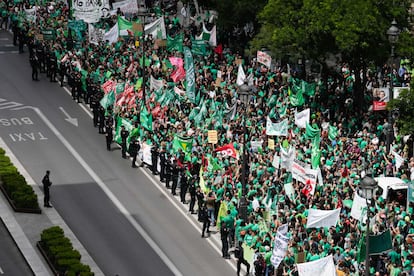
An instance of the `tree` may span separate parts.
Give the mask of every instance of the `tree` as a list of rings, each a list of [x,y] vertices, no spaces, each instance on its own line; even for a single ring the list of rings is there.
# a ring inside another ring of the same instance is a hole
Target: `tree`
[[[410,0],[388,1],[366,0],[362,1],[358,0],[270,0],[259,15],[259,22],[262,26],[260,32],[250,44],[255,49],[266,47],[271,50],[275,57],[282,57],[287,54],[299,56],[319,62],[323,67],[324,72],[328,70],[326,61],[329,56],[340,56],[342,61],[347,63],[354,72],[366,71],[367,66],[371,64],[382,65],[390,55],[390,46],[385,32],[390,27],[391,21],[395,18],[399,24],[399,28],[404,30],[408,25],[408,8],[411,2]],[[356,73],[355,87],[354,91],[359,92],[362,88],[360,74]],[[362,93],[355,93],[358,102],[362,102]]]
[[[412,88],[402,89],[397,99],[391,100],[387,105],[389,110],[393,110],[398,109],[399,111],[399,115],[396,119],[396,123],[399,130],[399,134],[404,135],[414,135],[414,92]],[[413,81],[410,85],[414,85]]]

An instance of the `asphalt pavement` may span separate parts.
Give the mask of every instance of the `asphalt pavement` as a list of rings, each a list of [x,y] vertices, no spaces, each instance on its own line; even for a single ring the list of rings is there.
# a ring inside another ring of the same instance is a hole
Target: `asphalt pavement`
[[[42,215],[29,214],[16,219],[32,249],[30,254],[39,254],[34,247],[35,242],[39,239],[41,231],[49,225],[64,225],[75,246],[81,249],[82,259],[91,266],[97,275],[234,275],[234,261],[221,258],[218,233],[207,239],[200,238],[200,226],[195,217],[187,212],[188,205],[183,205],[164,188],[162,184],[145,169],[134,169],[130,167],[130,161],[122,159],[119,150],[106,151],[105,139],[92,125],[89,108],[83,104],[76,104],[64,89],[46,79],[45,74],[40,74],[40,82],[33,82],[27,54],[15,54],[12,47],[8,53],[0,53],[0,133],[1,141],[15,157],[39,194],[39,201],[43,200],[39,185],[46,169],[51,170],[51,179],[53,183],[51,190],[52,209],[45,209]],[[10,45],[11,35],[1,30],[0,35],[0,50],[3,44]],[[41,275],[48,275],[47,268],[42,260],[45,272]],[[43,221],[40,225],[33,227],[38,221]]]

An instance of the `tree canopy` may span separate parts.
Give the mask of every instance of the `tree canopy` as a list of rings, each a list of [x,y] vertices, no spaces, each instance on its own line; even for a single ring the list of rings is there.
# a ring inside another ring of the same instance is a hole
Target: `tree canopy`
[[[343,61],[347,62],[355,68],[362,68],[364,64],[371,62],[381,64],[389,58],[390,48],[386,33],[394,17],[397,21],[399,28],[403,30],[408,26],[407,17],[410,0],[381,1],[375,0],[349,0],[345,1],[337,0],[270,0],[258,16],[262,28],[251,44],[253,48],[258,49],[265,47],[271,50],[274,55],[281,57],[287,54],[304,56],[310,59],[315,60],[323,64],[329,55],[339,55]]]

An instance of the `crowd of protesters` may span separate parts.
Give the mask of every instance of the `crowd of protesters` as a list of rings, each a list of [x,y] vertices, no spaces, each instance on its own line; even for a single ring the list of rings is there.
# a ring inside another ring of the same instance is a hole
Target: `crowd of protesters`
[[[293,107],[289,101],[292,79],[304,74],[296,68],[278,64],[268,68],[254,58],[246,59],[222,43],[205,56],[195,56],[196,90],[199,100],[195,103],[190,102],[185,95],[169,94],[170,100],[166,101],[167,90],[175,87],[185,91],[185,80],[174,83],[170,76],[174,70],[168,60],[170,56],[183,57],[182,53],[157,46],[151,36],[147,37],[145,53],[133,37],[123,37],[113,44],[91,44],[86,37],[80,46],[75,48],[67,33],[68,8],[63,1],[37,3],[36,20],[33,25],[21,15],[34,4],[29,1],[13,2],[0,0],[0,27],[11,30],[21,52],[25,43],[28,48],[31,65],[34,69],[33,80],[39,80],[37,70],[46,73],[49,80],[67,84],[71,88],[73,99],[90,105],[94,115],[93,123],[107,138],[107,150],[111,149],[114,130],[118,127],[116,117],[128,118],[139,131],[138,139],[132,139],[129,153],[134,159],[145,143],[152,146],[152,164],[160,160],[161,166],[151,165],[152,170],[174,195],[179,188],[181,201],[185,204],[190,197],[189,211],[197,214],[203,225],[202,237],[208,236],[216,223],[223,243],[223,258],[229,258],[234,246],[238,265],[245,262],[240,244],[244,243],[256,251],[255,262],[250,267],[259,275],[273,275],[274,269],[270,261],[275,233],[280,225],[288,223],[290,241],[287,254],[277,269],[277,275],[296,275],[295,263],[313,261],[332,254],[339,275],[360,275],[365,268],[358,260],[359,242],[365,229],[363,223],[350,216],[350,206],[343,203],[352,200],[363,173],[374,176],[395,176],[409,182],[414,176],[414,160],[411,156],[413,139],[401,137],[396,129],[391,149],[406,159],[397,169],[395,155],[386,151],[387,124],[385,111],[372,111],[373,89],[388,86],[391,80],[395,86],[410,86],[410,62],[405,60],[398,65],[375,68],[368,71],[363,92],[363,103],[358,106],[351,100],[354,94],[355,72],[345,64],[339,64],[331,76],[317,82],[315,92],[305,96],[305,104]],[[370,272],[376,275],[412,275],[414,220],[413,209],[398,201],[387,201],[378,193],[372,203],[371,211],[375,215],[374,234],[391,228],[393,250],[378,256],[372,256]],[[292,179],[291,172],[273,164],[274,156],[282,147],[295,149],[298,161],[311,163],[312,144],[305,134],[305,130],[294,125],[294,113],[307,108],[311,109],[311,126],[321,130],[321,157],[319,166],[324,184],[317,186],[313,195],[304,193],[305,184]],[[128,84],[135,87],[136,101],[104,109],[99,103],[104,95],[101,86],[109,80]],[[341,209],[340,220],[335,227],[306,229],[306,219],[309,208],[324,210]],[[190,48],[192,39],[201,32],[202,25],[195,20],[184,29],[175,13],[165,16],[168,35],[184,32],[184,44]],[[239,204],[242,193],[243,143],[248,152],[246,196],[249,204],[247,221],[241,220]],[[274,122],[286,118],[290,121],[288,137],[270,137],[266,135],[266,119],[269,115]],[[249,90],[254,91],[246,104],[240,99],[240,88],[237,84],[238,66],[240,62],[249,78]],[[172,146],[175,134],[193,138],[191,152],[174,151]],[[222,156],[214,148],[232,143],[239,152],[239,159]],[[56,29],[56,39],[39,41],[36,37],[40,29]],[[165,80],[164,94],[150,89],[150,77]],[[117,14],[96,23],[99,27],[108,30],[116,23]],[[144,127],[140,118],[144,109],[152,113],[152,127]],[[217,130],[219,142],[215,145],[208,143],[208,130]],[[126,157],[128,132],[121,132],[122,156]],[[236,104],[237,109],[233,117],[223,111]],[[292,183],[295,193],[288,195],[285,189],[287,183]],[[144,73],[147,81],[138,88],[134,86]],[[329,127],[334,127],[337,133],[333,136],[328,135]],[[219,214],[223,201],[227,211]],[[274,147],[270,145],[268,138],[274,139]],[[205,16],[206,25],[213,23]],[[200,181],[205,181],[204,188],[200,187]],[[141,62],[144,54],[147,62]],[[261,146],[253,148],[258,141]],[[146,86],[144,95],[141,87]]]

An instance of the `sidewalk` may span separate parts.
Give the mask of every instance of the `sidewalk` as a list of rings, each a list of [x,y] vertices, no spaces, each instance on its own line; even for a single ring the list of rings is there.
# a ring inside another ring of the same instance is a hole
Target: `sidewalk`
[[[0,215],[10,233],[33,272],[37,276],[46,276],[53,275],[48,265],[35,245],[40,239],[40,234],[45,229],[54,226],[59,226],[63,229],[65,234],[71,241],[74,248],[80,252],[81,256],[81,262],[90,266],[91,270],[97,276],[103,276],[104,274],[99,268],[79,241],[54,208],[42,208],[42,214],[38,214],[18,213],[13,211],[3,194],[0,193]],[[27,172],[8,147],[0,137],[0,147],[4,149],[14,165],[18,168],[19,172],[25,177],[28,184],[31,185],[38,197],[39,206],[43,206],[43,192]]]

